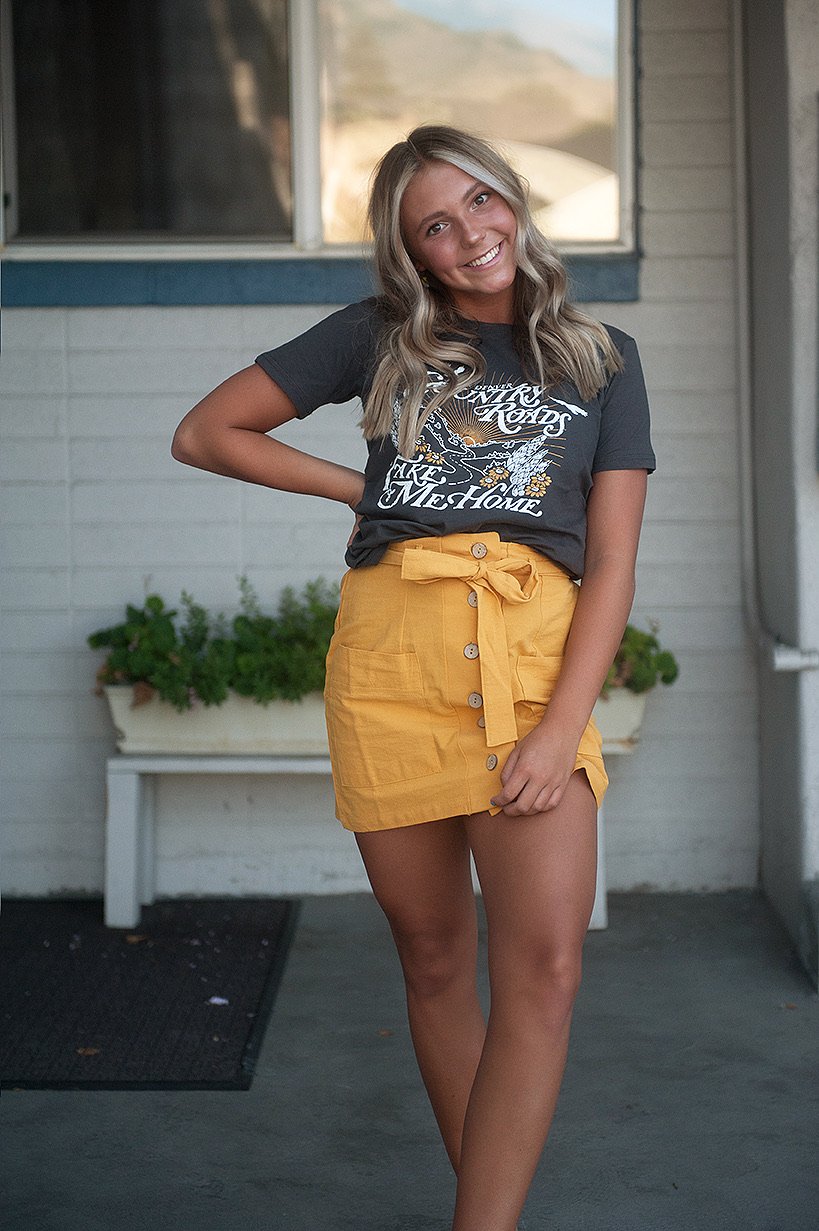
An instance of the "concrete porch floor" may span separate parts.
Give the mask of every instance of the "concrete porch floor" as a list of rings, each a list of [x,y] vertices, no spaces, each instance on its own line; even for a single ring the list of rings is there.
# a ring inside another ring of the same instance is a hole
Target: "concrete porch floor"
[[[0,1105],[5,1173],[2,1224],[7,1231],[416,1231],[447,1231],[453,1184],[411,1055],[399,974],[387,928],[371,897],[355,895],[307,899],[250,1092],[5,1092]],[[571,1056],[553,1130],[521,1225],[531,1231],[815,1231],[819,1223],[819,1000],[796,964],[782,930],[759,894],[734,892],[720,895],[610,895],[610,929],[588,935],[585,976],[575,1016]]]

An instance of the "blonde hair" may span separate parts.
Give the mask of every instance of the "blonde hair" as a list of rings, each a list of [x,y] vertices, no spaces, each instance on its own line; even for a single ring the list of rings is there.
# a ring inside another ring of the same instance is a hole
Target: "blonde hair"
[[[589,400],[623,364],[604,326],[567,302],[568,276],[557,251],[535,226],[528,204],[528,186],[487,141],[448,126],[428,125],[416,129],[386,152],[375,170],[367,213],[374,238],[374,258],[386,320],[378,363],[361,422],[366,439],[388,436],[393,428],[395,406],[400,406],[398,448],[403,457],[412,457],[419,434],[428,415],[459,393],[477,383],[485,373],[484,359],[472,343],[469,327],[458,314],[445,291],[432,277],[424,283],[407,249],[400,224],[401,203],[408,184],[423,165],[436,160],[452,164],[500,194],[514,214],[517,223],[514,340],[526,371],[546,390],[568,379]],[[443,382],[427,397],[428,368],[441,374]]]

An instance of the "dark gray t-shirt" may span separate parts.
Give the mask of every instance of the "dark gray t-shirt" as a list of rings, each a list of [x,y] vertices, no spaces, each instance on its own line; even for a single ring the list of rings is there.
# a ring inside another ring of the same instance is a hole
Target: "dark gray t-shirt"
[[[365,494],[357,509],[363,521],[345,559],[351,567],[375,564],[392,541],[465,532],[496,532],[502,540],[530,545],[577,577],[583,576],[587,500],[596,471],[620,469],[654,469],[645,384],[634,339],[606,325],[625,365],[589,402],[568,382],[548,392],[525,378],[509,325],[473,323],[487,368],[483,380],[428,417],[412,458],[400,457],[396,448],[398,407],[391,436],[368,442]],[[381,321],[377,300],[370,299],[336,312],[302,335],[255,360],[289,397],[302,419],[321,406],[367,395],[375,368]],[[436,383],[436,373],[430,371],[430,388]]]

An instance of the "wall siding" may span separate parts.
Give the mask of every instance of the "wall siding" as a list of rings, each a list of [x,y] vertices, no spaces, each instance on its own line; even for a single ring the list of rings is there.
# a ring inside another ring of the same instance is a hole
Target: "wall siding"
[[[638,337],[651,396],[658,473],[652,478],[640,554],[634,619],[658,621],[661,638],[677,652],[682,672],[675,687],[650,696],[644,738],[633,758],[611,760],[612,786],[607,805],[607,852],[610,883],[616,887],[713,888],[756,883],[758,858],[758,710],[755,657],[747,640],[741,608],[736,352],[734,189],[731,62],[733,37],[727,4],[642,0],[641,12],[641,234],[643,249],[640,302],[617,309],[616,322]]]
[[[5,395],[0,504],[4,569],[0,711],[5,735],[0,784],[5,825],[4,891],[23,895],[101,890],[105,761],[114,746],[105,704],[91,694],[97,657],[84,647],[89,631],[120,618],[124,604],[157,589],[175,602],[183,586],[205,603],[227,611],[235,602],[235,576],[245,572],[267,603],[286,585],[339,574],[350,517],[330,503],[267,491],[183,469],[169,457],[169,439],[181,414],[220,379],[326,314],[328,308],[299,307],[19,309],[4,313],[0,377]],[[651,479],[634,620],[654,621],[682,664],[680,681],[650,696],[645,737],[633,757],[612,759],[607,815],[608,872],[613,888],[710,889],[756,884],[758,843],[756,672],[741,615],[735,359],[731,45],[727,3],[641,2],[641,301],[591,309],[638,337],[652,399],[659,472]],[[203,779],[166,780],[159,790],[159,889],[161,893],[337,892],[365,887],[354,843],[334,819],[329,782]],[[284,431],[285,438],[354,465],[364,464],[353,405],[328,410]]]

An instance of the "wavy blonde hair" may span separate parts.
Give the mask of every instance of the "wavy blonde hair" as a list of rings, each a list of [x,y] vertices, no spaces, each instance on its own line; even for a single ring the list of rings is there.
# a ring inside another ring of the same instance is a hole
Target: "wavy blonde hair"
[[[360,425],[367,440],[391,434],[395,404],[400,405],[398,450],[405,457],[412,457],[419,434],[428,415],[457,394],[477,383],[485,373],[485,363],[466,322],[456,311],[445,290],[433,277],[423,282],[408,251],[401,228],[400,211],[404,192],[414,176],[425,164],[436,160],[451,164],[498,192],[513,212],[517,226],[513,337],[526,372],[547,390],[568,379],[589,400],[623,364],[605,327],[567,301],[568,275],[556,250],[535,225],[528,205],[528,185],[485,140],[448,126],[426,125],[416,129],[385,153],[374,173],[368,211],[374,242],[374,261],[381,288],[380,300],[386,319],[377,366]],[[441,374],[443,383],[428,397],[428,367]]]

